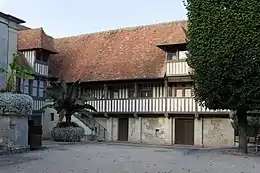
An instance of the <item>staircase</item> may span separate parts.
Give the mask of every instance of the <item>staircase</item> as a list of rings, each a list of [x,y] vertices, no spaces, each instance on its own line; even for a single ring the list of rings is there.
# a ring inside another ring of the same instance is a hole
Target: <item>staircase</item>
[[[87,116],[79,114],[74,114],[74,118],[75,117],[88,127],[91,131],[91,135],[86,137],[88,137],[88,141],[89,140],[95,141],[93,140],[101,141],[105,141],[107,138],[107,129],[104,127],[93,118],[91,118]]]

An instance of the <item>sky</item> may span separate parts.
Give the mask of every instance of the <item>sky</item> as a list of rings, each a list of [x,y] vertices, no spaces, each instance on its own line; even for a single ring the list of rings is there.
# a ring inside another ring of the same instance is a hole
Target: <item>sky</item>
[[[183,0],[94,0],[41,0],[0,0],[0,11],[17,17],[26,21],[25,25],[34,28],[42,27],[46,33],[56,38],[61,37],[90,33],[107,30],[128,27],[166,22],[170,21],[187,19],[186,14],[186,10],[183,4]]]

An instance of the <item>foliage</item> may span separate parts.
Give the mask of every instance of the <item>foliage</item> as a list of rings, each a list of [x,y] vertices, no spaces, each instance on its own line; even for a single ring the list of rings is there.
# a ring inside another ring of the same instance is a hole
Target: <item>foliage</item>
[[[54,127],[51,132],[51,135],[54,141],[65,142],[79,142],[82,138],[84,135],[84,128],[80,126],[74,122],[71,123],[72,126],[67,126],[67,123],[65,122],[61,122],[57,124],[58,125]]]
[[[260,62],[260,31],[260,15],[259,11],[260,1],[256,0],[218,0],[214,1],[204,0],[187,0],[186,5],[188,12],[188,29],[187,34],[189,55],[187,61],[190,66],[194,69],[192,76],[195,82],[195,99],[201,104],[212,109],[225,109],[236,110],[240,126],[240,138],[239,149],[243,152],[247,152],[247,145],[246,141],[247,127],[246,111],[249,110],[259,109],[260,103],[260,70],[259,66]]]
[[[5,93],[1,93],[0,96],[0,101],[1,115],[14,115],[23,116],[27,116],[32,114],[32,103],[33,101],[31,97],[27,95],[23,94]]]
[[[247,117],[248,125],[248,133],[247,131],[248,135],[246,136],[253,137],[257,137],[255,136],[259,135],[260,129],[260,121],[259,117]],[[238,132],[238,120],[236,116],[233,117],[232,125],[236,132],[237,130]]]
[[[61,122],[65,115],[66,121],[66,122],[69,126],[73,125],[71,123],[71,116],[75,113],[86,113],[83,115],[91,116],[90,111],[97,111],[94,107],[89,104],[87,104],[87,102],[90,98],[90,94],[86,93],[80,96],[78,94],[80,80],[78,80],[70,85],[68,84],[61,77],[60,83],[52,83],[52,87],[47,90],[47,94],[53,101],[53,102],[43,107],[41,110],[43,110],[47,108],[55,108],[60,117]]]
[[[7,92],[11,92],[15,90],[15,80],[16,78],[27,79],[34,79],[34,77],[35,73],[33,69],[24,65],[20,63],[19,62],[18,57],[19,59],[18,55],[14,55],[13,60],[9,65],[9,66],[11,70],[7,81],[7,85],[5,91]],[[0,68],[0,72],[8,73],[8,69]]]

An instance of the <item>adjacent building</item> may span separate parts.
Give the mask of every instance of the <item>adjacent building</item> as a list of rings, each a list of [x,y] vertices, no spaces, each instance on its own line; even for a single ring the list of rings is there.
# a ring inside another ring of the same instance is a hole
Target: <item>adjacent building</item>
[[[164,144],[171,145],[176,144],[214,147],[234,145],[234,132],[229,118],[230,112],[226,110],[213,111],[197,104],[193,97],[193,82],[188,74],[193,71],[186,63],[187,43],[184,31],[187,25],[187,21],[175,21],[173,22],[127,28],[69,37],[55,39],[45,34],[42,28],[36,29],[23,28],[26,29],[19,32],[18,46],[30,65],[35,69],[39,76],[35,81],[23,81],[23,91],[33,95],[35,100],[35,114],[44,103],[44,92],[46,88],[48,76],[57,77],[62,74],[65,80],[70,83],[82,78],[80,93],[89,92],[96,98],[88,101],[98,110],[94,116],[96,134],[104,134],[105,140],[137,142],[156,144]],[[55,112],[48,111],[45,115],[52,122],[55,118]],[[47,122],[43,123],[47,131],[54,123]]]
[[[13,59],[13,54],[16,54],[17,52],[17,44],[18,32],[19,24],[26,22],[22,20],[11,15],[0,12],[0,68],[9,68],[9,63],[11,63]],[[0,73],[0,89],[2,89],[6,87],[7,77],[8,74],[4,73]]]

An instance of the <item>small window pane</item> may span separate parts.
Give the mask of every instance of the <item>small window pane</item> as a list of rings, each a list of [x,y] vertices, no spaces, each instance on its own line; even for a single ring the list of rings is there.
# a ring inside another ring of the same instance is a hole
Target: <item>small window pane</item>
[[[141,91],[141,97],[151,97],[152,93],[151,95],[151,91]]]
[[[24,94],[29,94],[29,87],[28,86],[24,86],[23,91]]]
[[[23,85],[24,85],[28,86],[29,84],[29,80],[28,79],[24,79],[23,81]]]
[[[129,91],[128,94],[128,98],[135,98],[135,91]]]
[[[38,86],[38,81],[37,80],[33,80],[33,86],[36,87]]]
[[[39,97],[44,97],[44,89],[39,89]]]
[[[38,95],[37,92],[37,88],[33,87],[33,91],[32,95],[36,97]]]
[[[44,83],[45,82],[41,81],[40,80],[39,85],[40,88],[44,88]]]
[[[177,53],[175,52],[168,52],[167,55],[167,59],[170,60],[177,60]]]
[[[187,53],[189,52],[185,51],[180,51],[179,54],[179,59],[186,59],[187,57]]]
[[[119,97],[119,92],[118,91],[114,91],[113,94],[113,99],[118,99]]]

